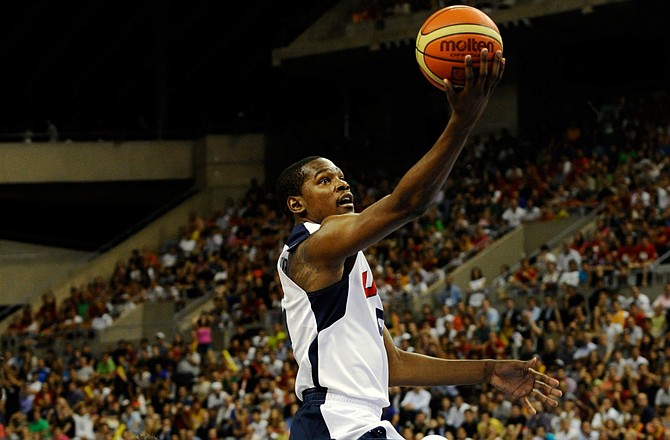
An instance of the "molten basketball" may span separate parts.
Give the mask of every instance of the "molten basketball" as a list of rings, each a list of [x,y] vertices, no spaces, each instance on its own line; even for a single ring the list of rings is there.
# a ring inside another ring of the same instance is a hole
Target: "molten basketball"
[[[422,26],[417,36],[415,54],[422,72],[431,83],[440,89],[444,89],[443,79],[447,79],[454,85],[461,86],[465,84],[464,58],[471,54],[475,73],[479,66],[481,49],[488,48],[488,60],[492,61],[497,50],[502,50],[503,44],[499,29],[491,18],[483,12],[473,7],[462,5],[445,7],[431,15]]]

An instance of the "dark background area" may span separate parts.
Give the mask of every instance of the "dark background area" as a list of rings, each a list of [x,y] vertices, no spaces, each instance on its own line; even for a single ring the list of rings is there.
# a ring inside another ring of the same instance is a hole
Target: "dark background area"
[[[5,142],[20,140],[26,128],[34,131],[39,142],[49,119],[56,124],[63,139],[195,139],[208,133],[263,132],[268,136],[267,181],[272,183],[283,167],[307,154],[324,154],[335,160],[349,173],[401,172],[430,146],[447,119],[447,101],[418,71],[411,43],[373,51],[360,49],[287,61],[277,68],[271,65],[271,49],[287,45],[336,1],[332,0],[259,1],[234,3],[219,1],[143,1],[124,3],[103,0],[64,2],[42,0],[8,4],[0,28],[0,55],[3,104],[0,108],[0,134]],[[516,83],[519,95],[519,132],[538,148],[570,120],[592,116],[583,103],[590,99],[596,103],[613,96],[667,88],[670,60],[669,2],[639,0],[594,8],[592,13],[577,12],[532,19],[530,24],[501,27],[508,66],[504,80]],[[0,238],[17,238],[76,248],[95,249],[150,218],[188,192],[192,181],[159,183],[141,182],[106,184],[1,185],[0,201],[6,214],[0,221]]]
[[[4,215],[0,219],[0,239],[91,251],[104,250],[118,243],[168,210],[175,207],[194,192],[191,180],[158,181],[142,181],[75,183],[29,184],[10,184],[0,185],[0,201]]]
[[[270,182],[291,158],[299,158],[308,152],[329,155],[359,172],[361,165],[368,172],[377,165],[402,171],[428,148],[442,129],[447,118],[445,97],[425,80],[417,67],[412,46],[393,47],[375,52],[364,50],[305,58],[288,62],[282,67],[292,86],[280,89],[269,103],[272,123],[267,127],[273,145],[269,150],[275,168],[270,168]],[[664,23],[670,15],[670,2],[629,1],[595,8],[591,14],[576,12],[531,19],[531,25],[500,27],[505,44],[506,70],[503,82],[516,83],[519,99],[519,133],[540,149],[570,122],[595,116],[585,103],[590,100],[597,104],[619,96],[668,89],[667,79],[670,72],[670,28]],[[344,136],[345,116],[349,129],[348,136]]]
[[[4,133],[22,133],[27,127],[37,133],[46,129],[46,120],[53,120],[61,132],[82,138],[102,136],[119,138],[194,137],[210,131],[210,125],[223,126],[238,119],[240,114],[256,115],[274,84],[269,76],[272,48],[286,45],[333,4],[336,0],[242,1],[197,0],[192,1],[146,0],[123,2],[108,0],[71,1],[37,0],[4,4],[0,32],[0,58],[3,62],[0,78],[4,86],[0,128]]]

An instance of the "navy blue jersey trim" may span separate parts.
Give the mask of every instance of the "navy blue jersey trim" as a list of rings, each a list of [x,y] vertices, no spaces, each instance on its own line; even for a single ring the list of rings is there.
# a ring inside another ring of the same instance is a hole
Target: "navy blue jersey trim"
[[[286,244],[288,246],[289,250],[293,250],[296,246],[302,242],[310,236],[310,232],[303,223],[295,225],[288,237]]]
[[[315,387],[321,387],[319,380],[318,333],[329,327],[339,320],[345,315],[348,297],[349,278],[348,277],[341,280],[335,284],[326,288],[307,294],[308,299],[317,324],[317,335],[310,345],[308,351],[309,360],[312,367],[312,380]]]
[[[335,284],[323,289],[313,292],[307,294],[313,312],[316,320],[318,332],[329,327],[340,319],[345,315],[348,296],[349,279],[348,277],[341,280]]]
[[[308,357],[312,366],[312,380],[315,387],[321,387],[319,380],[319,374],[318,351],[319,353],[318,346],[318,333],[310,345],[308,351]]]
[[[290,350],[292,347],[292,341],[291,334],[289,329],[288,322],[287,313],[285,309],[282,309],[281,315],[282,317],[282,321],[283,327],[286,331],[287,337],[287,346]]]

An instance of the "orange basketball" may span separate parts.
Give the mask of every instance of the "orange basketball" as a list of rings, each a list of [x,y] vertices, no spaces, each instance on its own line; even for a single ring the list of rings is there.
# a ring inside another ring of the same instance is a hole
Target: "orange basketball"
[[[503,42],[498,28],[492,19],[483,12],[473,7],[462,5],[457,5],[444,8],[432,14],[424,23],[418,33],[415,52],[417,61],[423,73],[430,83],[441,89],[445,89],[442,79],[447,78],[452,84],[461,86],[465,84],[465,77],[464,60],[467,54],[472,55],[473,70],[479,67],[481,49],[488,48],[488,60],[493,60],[496,51],[503,49]]]

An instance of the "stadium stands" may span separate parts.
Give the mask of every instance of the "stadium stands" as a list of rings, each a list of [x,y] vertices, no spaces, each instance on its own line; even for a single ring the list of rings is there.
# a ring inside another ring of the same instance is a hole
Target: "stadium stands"
[[[670,339],[667,332],[670,309],[670,284],[653,275],[667,257],[670,214],[668,202],[668,95],[664,93],[622,101],[602,129],[585,125],[566,129],[565,136],[541,152],[536,161],[500,154],[514,148],[516,140],[505,133],[471,147],[457,165],[452,183],[434,209],[368,251],[380,291],[390,312],[387,324],[400,347],[447,358],[514,357],[524,359],[539,354],[542,370],[560,379],[565,398],[554,412],[535,401],[539,414],[532,414],[489,387],[437,387],[429,390],[431,402],[425,412],[401,412],[401,402],[408,390],[392,389],[392,405],[383,414],[409,439],[432,433],[460,438],[632,438],[641,435],[660,439],[670,428],[668,389],[670,382]],[[99,277],[72,289],[68,299],[58,302],[46,291],[38,309],[27,306],[14,316],[9,333],[2,335],[10,384],[0,417],[6,438],[30,438],[28,433],[61,433],[70,438],[147,430],[161,438],[287,439],[292,416],[299,404],[292,390],[296,367],[278,314],[281,293],[274,274],[277,250],[291,227],[268,192],[253,187],[239,204],[227,206],[208,218],[194,211],[179,234],[166,242],[149,244],[118,263],[109,279]],[[425,298],[454,298],[453,289],[442,291],[452,269],[486,251],[493,241],[519,226],[504,222],[504,210],[517,204],[527,214],[534,205],[541,215],[524,221],[546,222],[603,207],[591,225],[527,258],[514,257],[517,264],[500,281],[458,286],[462,298],[437,309],[423,306]],[[120,341],[110,348],[96,345],[97,336],[126,308],[173,301],[177,309],[204,296],[210,299],[207,309],[189,318],[189,331],[168,336],[162,331],[138,341]],[[380,196],[380,182],[360,180],[353,183],[360,210]],[[547,276],[554,262],[561,275],[552,282]]]

